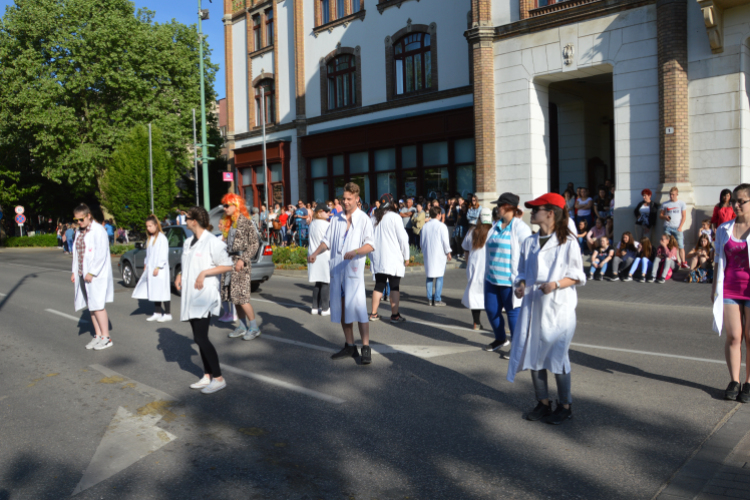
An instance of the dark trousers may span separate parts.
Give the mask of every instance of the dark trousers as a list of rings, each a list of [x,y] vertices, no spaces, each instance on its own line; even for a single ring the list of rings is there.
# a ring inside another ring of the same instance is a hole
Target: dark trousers
[[[495,339],[501,342],[505,342],[507,338],[504,321],[501,310],[505,309],[508,319],[511,338],[512,339],[516,323],[520,308],[514,309],[513,304],[513,287],[509,286],[499,286],[485,281],[484,293],[485,303],[485,310],[495,335]]]
[[[217,351],[210,341],[208,336],[211,316],[206,318],[200,318],[190,319],[189,321],[193,331],[194,340],[199,347],[200,354],[204,365],[204,373],[208,374],[213,378],[222,377]]]
[[[330,288],[329,283],[321,282],[316,282],[313,288],[312,307],[314,309],[320,309],[324,311],[328,310],[330,307]]]
[[[171,314],[171,304],[170,300],[165,302],[155,302],[155,312],[158,314],[167,314],[167,315]]]

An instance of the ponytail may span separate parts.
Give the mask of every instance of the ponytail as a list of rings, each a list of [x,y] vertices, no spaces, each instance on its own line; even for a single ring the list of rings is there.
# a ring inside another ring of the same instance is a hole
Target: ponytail
[[[554,213],[554,231],[560,245],[564,244],[567,240],[571,233],[568,228],[568,221],[569,215],[567,207],[561,208],[551,205],[544,207]]]

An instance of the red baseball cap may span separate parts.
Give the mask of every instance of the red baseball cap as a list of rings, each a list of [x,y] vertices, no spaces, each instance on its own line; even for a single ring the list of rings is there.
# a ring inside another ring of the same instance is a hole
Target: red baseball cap
[[[564,208],[566,204],[565,199],[560,194],[554,193],[547,193],[531,201],[525,203],[526,208],[531,208],[540,206],[549,205],[555,206],[560,208]]]

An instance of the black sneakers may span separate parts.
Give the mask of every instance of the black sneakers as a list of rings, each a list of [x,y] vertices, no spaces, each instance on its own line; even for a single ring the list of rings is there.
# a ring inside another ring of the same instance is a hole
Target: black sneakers
[[[510,344],[507,340],[504,342],[497,340],[496,340],[484,347],[483,350],[488,352],[492,352],[496,351],[502,347],[504,347]]]
[[[563,405],[558,401],[556,408],[552,414],[545,419],[546,423],[554,425],[559,425],[568,419],[572,418],[572,407],[565,409]]]
[[[741,402],[742,403],[750,403],[750,383],[745,383],[743,385],[738,397],[737,396],[737,401]]]
[[[345,344],[344,348],[340,351],[332,355],[330,359],[336,360],[350,358],[355,358],[359,356],[359,353],[357,349],[356,345],[351,345]]]
[[[364,366],[365,365],[371,364],[372,360],[371,351],[371,349],[369,345],[365,346],[363,346],[361,350],[361,362]]]
[[[741,387],[739,382],[731,381],[725,391],[725,400],[737,400],[740,393],[740,389]]]
[[[537,421],[548,416],[552,415],[552,410],[550,405],[546,405],[540,401],[534,409],[526,415],[527,420],[533,421]]]
[[[405,322],[407,320],[399,313],[394,316],[395,315],[391,315],[390,320],[391,323]]]

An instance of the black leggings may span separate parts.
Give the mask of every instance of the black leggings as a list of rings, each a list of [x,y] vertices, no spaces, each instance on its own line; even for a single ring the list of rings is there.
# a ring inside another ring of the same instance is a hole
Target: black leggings
[[[206,318],[200,318],[190,319],[189,321],[193,331],[194,339],[199,348],[204,367],[204,373],[208,374],[213,378],[221,377],[221,371],[217,351],[210,341],[208,336],[210,321],[210,315]]]
[[[386,283],[389,283],[391,291],[399,292],[400,282],[400,277],[394,276],[379,273],[375,275],[376,282],[374,290],[382,294],[386,287]]]
[[[327,311],[330,307],[330,292],[329,283],[321,282],[316,282],[313,289],[312,306],[313,309],[321,309]]]
[[[472,312],[473,322],[475,324],[480,324],[480,316],[481,310],[479,309],[472,309],[471,312]]]
[[[165,302],[155,302],[155,312],[158,314],[167,314],[167,315],[171,314],[171,304],[170,300]],[[162,311],[163,308],[163,313]]]

